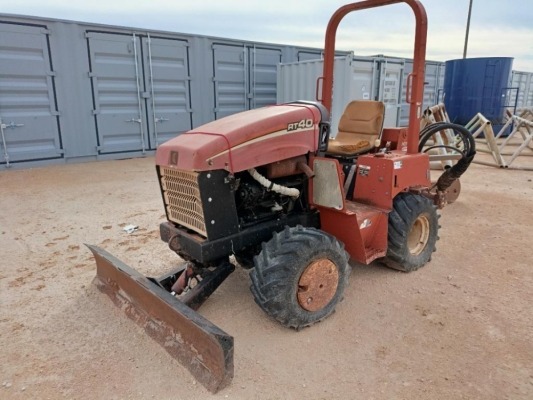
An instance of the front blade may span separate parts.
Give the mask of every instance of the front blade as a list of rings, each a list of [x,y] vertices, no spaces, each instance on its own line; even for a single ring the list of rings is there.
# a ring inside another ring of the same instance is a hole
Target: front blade
[[[94,255],[97,266],[97,273],[94,282],[98,288],[109,296],[115,305],[125,310],[127,316],[138,324],[173,357],[188,369],[198,382],[214,393],[228,385],[233,377],[233,338],[160,287],[104,250],[92,245],[87,245]]]

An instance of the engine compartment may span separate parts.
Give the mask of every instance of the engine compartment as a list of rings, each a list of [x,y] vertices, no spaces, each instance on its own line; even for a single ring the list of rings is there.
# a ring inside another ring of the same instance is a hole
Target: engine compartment
[[[243,171],[235,176],[239,181],[238,187],[235,193],[235,197],[240,228],[242,229],[266,220],[278,218],[283,215],[287,215],[293,212],[301,212],[308,209],[307,194],[305,183],[307,179],[304,173],[283,177],[273,178],[271,182],[284,187],[298,189],[301,194],[296,198],[278,193],[262,185],[253,178],[248,171]],[[258,168],[258,173],[266,175],[266,167]]]

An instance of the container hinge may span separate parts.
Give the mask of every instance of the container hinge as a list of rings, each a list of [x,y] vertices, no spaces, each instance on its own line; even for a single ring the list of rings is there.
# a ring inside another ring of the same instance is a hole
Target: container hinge
[[[50,114],[53,116],[59,116],[61,115],[59,111],[52,111]]]
[[[212,79],[213,82],[217,82],[218,80],[216,76],[213,76]]]
[[[100,145],[96,146],[95,147],[97,152],[98,150],[98,152],[102,150],[102,146],[98,146]]]
[[[87,32],[87,30],[84,34],[84,37],[87,39],[92,38],[90,37],[94,37],[93,36],[91,32]]]
[[[88,77],[90,78],[97,77],[96,73],[92,72],[88,72]]]
[[[247,96],[248,99],[253,99],[254,96],[253,93],[248,93]]]
[[[221,110],[217,107],[216,107],[212,109],[214,110],[213,111],[216,113],[217,113]]]
[[[46,75],[49,76],[53,77],[57,76],[57,73],[54,71],[50,71],[46,72]]]
[[[92,115],[97,115],[101,112],[100,111],[96,109],[92,109],[94,110],[91,110]]]
[[[65,151],[62,149],[57,149],[57,154],[63,155],[64,153],[65,155]]]
[[[51,31],[49,29],[43,28],[39,31],[43,34],[48,35],[52,34],[51,33]]]

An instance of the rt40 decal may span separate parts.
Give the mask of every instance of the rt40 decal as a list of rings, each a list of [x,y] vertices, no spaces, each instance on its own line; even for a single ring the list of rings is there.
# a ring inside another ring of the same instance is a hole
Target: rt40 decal
[[[302,119],[301,121],[288,124],[287,129],[288,132],[300,129],[311,128],[313,127],[313,120],[311,119]]]

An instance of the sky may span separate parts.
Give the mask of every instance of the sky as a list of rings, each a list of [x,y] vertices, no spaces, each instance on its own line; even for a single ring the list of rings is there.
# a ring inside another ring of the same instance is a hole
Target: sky
[[[19,14],[81,21],[229,38],[322,48],[324,44],[324,35],[328,20],[335,10],[350,1],[344,0],[252,0],[245,1],[229,0],[89,0],[0,0],[1,13]],[[473,5],[467,57],[514,57],[513,70],[533,72],[533,0],[473,0]],[[388,56],[411,57],[414,35],[414,17],[409,7],[403,3],[374,9],[351,13],[342,21],[337,34],[337,50],[352,50],[357,55],[383,54]],[[428,26],[427,59],[439,61],[462,58],[464,43],[469,0],[421,0],[428,15]]]

